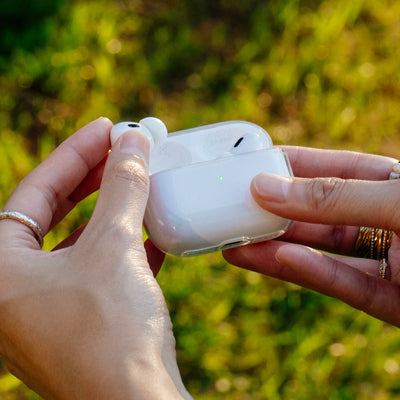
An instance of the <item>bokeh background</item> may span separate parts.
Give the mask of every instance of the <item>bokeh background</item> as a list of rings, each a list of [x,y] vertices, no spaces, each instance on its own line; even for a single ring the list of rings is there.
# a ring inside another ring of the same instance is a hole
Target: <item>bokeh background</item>
[[[400,157],[400,2],[393,0],[238,0],[234,1],[220,0],[93,0],[2,0],[0,10],[0,203],[4,204],[14,186],[58,144],[81,126],[101,115],[114,120],[136,120],[149,115],[162,119],[171,131],[232,119],[244,119],[263,126],[272,136],[274,143],[348,149]],[[400,335],[397,329],[355,310],[340,302],[297,287],[228,265],[218,253],[189,259],[169,257],[158,279],[167,299],[174,325],[179,363],[184,381],[196,399],[221,399],[315,399],[400,399]],[[47,237],[45,248],[49,250],[72,230],[90,217],[96,195],[92,195]],[[40,399],[0,365],[0,399]]]

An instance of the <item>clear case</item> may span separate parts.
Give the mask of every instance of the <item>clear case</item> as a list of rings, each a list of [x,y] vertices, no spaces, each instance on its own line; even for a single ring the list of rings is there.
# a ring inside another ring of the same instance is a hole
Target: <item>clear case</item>
[[[156,246],[167,253],[183,256],[191,256],[275,238],[283,234],[291,226],[291,221],[277,216],[262,209],[253,199],[250,192],[250,184],[253,177],[262,172],[288,176],[292,173],[286,154],[282,149],[272,147],[272,141],[266,131],[256,125],[242,121],[231,121],[169,134],[165,150],[161,149],[150,157],[150,194],[144,222],[147,233]],[[176,157],[172,156],[170,150],[174,148],[179,152],[183,149],[182,154]]]

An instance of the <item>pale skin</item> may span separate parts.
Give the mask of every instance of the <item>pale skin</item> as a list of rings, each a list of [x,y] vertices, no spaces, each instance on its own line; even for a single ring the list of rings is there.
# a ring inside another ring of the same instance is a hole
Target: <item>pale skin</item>
[[[160,269],[164,256],[149,242],[143,245],[142,222],[148,194],[148,166],[149,146],[147,138],[138,131],[130,131],[121,136],[109,154],[109,134],[112,124],[108,119],[100,118],[78,131],[57,148],[50,156],[18,185],[3,209],[19,211],[34,219],[46,233],[73,208],[75,204],[100,186],[99,197],[93,214],[88,224],[80,228],[51,252],[41,250],[31,230],[19,222],[8,220],[0,221],[0,353],[10,371],[46,399],[190,399],[181,379],[176,360],[175,345],[170,318],[162,293],[153,275]]]
[[[400,231],[400,214],[398,203],[400,196],[400,180],[387,180],[393,166],[398,160],[387,157],[343,151],[336,151],[291,147],[285,147],[292,165],[295,178],[287,178],[264,174],[255,177],[251,184],[252,195],[261,207],[276,214],[296,221],[290,230],[279,239],[224,251],[224,256],[230,263],[303,286],[341,300],[375,317],[400,327],[400,241],[398,235]],[[391,282],[382,278],[378,275],[379,261],[354,257],[353,250],[360,226],[383,228],[395,232],[387,259],[391,269]],[[317,250],[325,250],[336,255],[323,253]]]

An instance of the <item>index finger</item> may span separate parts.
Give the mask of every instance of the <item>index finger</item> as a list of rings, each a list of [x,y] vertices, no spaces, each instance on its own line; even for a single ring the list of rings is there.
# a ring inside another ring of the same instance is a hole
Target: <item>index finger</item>
[[[251,191],[254,198],[261,207],[275,214],[294,220],[321,224],[340,225],[365,226],[400,231],[399,215],[397,207],[397,202],[400,192],[399,180],[374,181],[332,178],[304,178],[284,177],[272,174],[262,173],[254,178],[251,185]]]
[[[110,147],[109,133],[112,126],[111,121],[106,118],[99,118],[79,130],[64,142],[34,170],[21,181],[12,194],[3,209],[18,211],[28,216],[37,222],[46,235],[58,208],[64,204],[66,200],[82,182],[91,170],[103,160]],[[32,235],[23,224],[14,223],[12,232],[16,234],[24,231]],[[8,224],[0,224],[2,226]]]
[[[281,146],[287,153],[295,176],[308,178],[317,177],[335,177],[345,179],[378,180],[383,180],[388,179],[394,164],[399,160],[389,157],[343,150],[332,150],[318,149],[295,146]]]

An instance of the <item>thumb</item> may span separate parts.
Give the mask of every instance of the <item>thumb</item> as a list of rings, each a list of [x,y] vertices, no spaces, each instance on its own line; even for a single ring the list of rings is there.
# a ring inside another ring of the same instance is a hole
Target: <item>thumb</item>
[[[103,231],[117,225],[126,227],[134,234],[142,237],[142,224],[148,197],[149,189],[148,164],[150,144],[146,136],[138,130],[129,130],[122,135],[114,144],[106,164],[95,209],[89,225],[96,226],[101,226]]]

